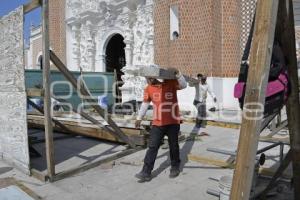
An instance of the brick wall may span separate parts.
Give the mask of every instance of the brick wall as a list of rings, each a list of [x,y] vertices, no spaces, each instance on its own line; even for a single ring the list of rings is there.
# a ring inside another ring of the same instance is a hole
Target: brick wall
[[[66,40],[65,19],[65,0],[49,0],[49,30],[50,44],[51,48],[62,61],[64,63],[66,63]]]
[[[154,12],[155,50],[155,62],[164,67],[171,66],[179,69],[186,74],[193,74],[202,73],[209,76],[228,77],[232,77],[237,76],[239,70],[240,56],[240,4],[240,0],[201,0],[191,0],[187,1],[181,0],[164,0],[164,1],[155,1]],[[170,5],[176,4],[179,8],[180,32],[178,40],[170,40],[170,35],[169,15]]]
[[[241,17],[240,9],[241,7],[240,0],[221,0],[222,8],[222,60],[221,69],[213,73],[213,76],[222,77],[236,77],[238,74],[240,69],[241,55],[240,43],[241,33],[241,24],[240,15]]]
[[[66,40],[65,19],[65,0],[49,0],[49,31],[50,47],[62,61],[64,63],[66,63]],[[37,36],[35,40],[34,38],[31,45],[32,51],[32,57],[30,58],[32,62],[33,68],[36,68],[38,56],[39,56],[40,52],[42,52],[42,38]],[[52,64],[50,65],[51,69],[58,69]]]

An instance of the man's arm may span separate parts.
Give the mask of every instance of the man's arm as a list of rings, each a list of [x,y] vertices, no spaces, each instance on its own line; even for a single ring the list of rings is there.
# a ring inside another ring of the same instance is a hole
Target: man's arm
[[[146,113],[149,107],[150,103],[148,102],[144,102],[142,103],[137,116],[137,120],[142,120]]]
[[[187,87],[187,83],[183,75],[178,71],[177,70],[176,78],[177,76],[178,88],[179,90],[183,89]]]
[[[139,110],[135,124],[135,125],[136,128],[140,128],[142,120],[146,113],[150,104],[149,102],[143,102]]]
[[[149,94],[148,91],[148,87],[146,87],[144,91],[144,97],[143,102],[139,110],[135,124],[136,128],[139,128],[141,124],[141,122],[147,111],[150,104],[151,99]]]
[[[196,79],[191,76],[189,76],[183,75],[185,79],[190,87],[194,87],[199,84],[200,81]]]
[[[211,97],[213,98],[214,102],[216,102],[217,101],[216,96],[213,92],[209,86],[208,84],[207,86],[208,90],[207,90]]]

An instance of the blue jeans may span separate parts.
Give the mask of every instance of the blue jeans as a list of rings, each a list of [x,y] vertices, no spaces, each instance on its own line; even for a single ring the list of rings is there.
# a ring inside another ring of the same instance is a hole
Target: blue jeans
[[[143,172],[149,174],[150,174],[153,169],[158,152],[160,145],[161,144],[164,137],[166,134],[168,136],[168,140],[170,153],[171,165],[172,168],[179,168],[180,164],[180,157],[178,140],[178,136],[180,128],[180,124],[171,124],[173,125],[159,126],[153,126],[150,132],[150,137],[148,147],[144,160]]]

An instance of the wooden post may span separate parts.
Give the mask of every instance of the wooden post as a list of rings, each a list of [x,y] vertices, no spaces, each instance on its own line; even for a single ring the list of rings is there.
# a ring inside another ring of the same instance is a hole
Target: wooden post
[[[45,124],[45,128],[46,150],[47,170],[50,180],[51,180],[55,174],[54,150],[53,145],[53,133],[51,113],[51,105],[50,82],[50,61],[49,48],[50,50],[49,43],[49,7],[48,0],[43,0],[42,11],[42,39],[43,61],[43,78],[44,100],[44,104]]]
[[[280,7],[281,9],[279,13],[281,21],[277,24],[280,26],[279,35],[279,39],[282,46],[285,57],[287,61],[287,67],[291,88],[291,93],[286,104],[288,125],[290,137],[290,144],[292,152],[293,175],[294,193],[294,199],[300,199],[300,150],[300,116],[299,93],[299,85],[297,73],[297,63],[295,41],[295,33],[294,20],[293,5],[292,0],[282,0],[282,4]]]
[[[108,113],[99,106],[97,101],[91,97],[90,93],[86,87],[85,88],[83,83],[83,87],[79,88],[78,87],[76,78],[73,75],[67,68],[59,59],[55,54],[54,52],[50,51],[50,56],[51,60],[60,71],[65,77],[72,85],[75,89],[83,95],[87,97],[89,97],[85,100],[90,103],[91,103],[91,105],[98,113],[110,126],[114,131],[111,131],[112,134],[131,146],[133,148],[137,147],[136,146],[133,141],[131,141],[129,137],[125,134],[123,132],[115,123],[108,114]]]
[[[41,0],[32,0],[31,2],[23,6],[24,8],[24,13],[26,14],[37,8],[41,6]]]
[[[252,184],[252,179],[254,170],[256,151],[257,151],[259,134],[262,123],[262,119],[263,111],[261,107],[265,104],[265,93],[268,80],[272,50],[275,32],[275,27],[278,8],[278,0],[258,0],[253,41],[251,50],[250,61],[246,91],[244,108],[241,129],[239,139],[236,167],[234,172],[233,183],[231,191],[231,200],[248,200],[250,196],[250,192]],[[247,106],[247,104],[252,104],[252,106]]]

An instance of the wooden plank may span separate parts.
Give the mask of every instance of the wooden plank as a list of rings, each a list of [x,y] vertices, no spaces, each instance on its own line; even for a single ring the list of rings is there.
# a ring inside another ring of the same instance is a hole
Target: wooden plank
[[[42,114],[44,114],[44,110],[40,107],[37,105],[32,101],[28,98],[27,97],[27,101],[29,104],[30,105],[37,110]],[[56,120],[52,118],[52,120],[55,124],[56,125],[61,128],[61,129],[70,133],[72,133],[72,131],[70,130],[65,126],[57,120]]]
[[[43,182],[46,182],[47,180],[47,175],[42,172],[39,171],[35,169],[31,169],[30,171],[31,175],[32,176],[37,179]]]
[[[295,32],[293,12],[293,4],[291,0],[282,0],[282,8],[279,13],[280,17],[280,22],[278,22],[279,30],[277,31],[279,36],[278,37],[283,49],[284,54],[287,61],[287,68],[289,76],[291,88],[291,93],[289,97],[286,105],[287,111],[288,127],[290,136],[290,144],[292,151],[293,174],[294,182],[293,180],[294,188],[294,199],[300,199],[300,156],[300,116],[299,93],[299,82],[297,74],[297,63],[295,41]]]
[[[57,125],[52,128],[57,131],[67,133],[71,133],[99,139],[111,141],[116,142],[123,142],[123,141],[112,135],[108,131],[93,124],[88,124],[77,121],[70,121],[67,119],[58,121],[62,124],[67,128],[67,131],[58,126]],[[125,128],[121,128],[122,131],[137,145],[141,146],[145,146],[147,143],[148,134],[145,130],[141,130]],[[28,118],[28,125],[33,128],[43,128],[44,126],[44,117],[40,116],[28,115],[27,120]]]
[[[43,90],[34,88],[30,88],[26,89],[26,91],[27,97],[40,97],[44,96],[44,94]]]
[[[225,160],[227,161],[211,158],[213,157],[205,157],[205,156],[189,154],[188,157],[189,160],[192,161],[198,162],[204,164],[213,165],[219,167],[232,169],[235,166],[232,160]],[[277,173],[278,169],[275,172],[274,169],[260,167],[259,170],[259,174],[261,175],[268,176],[272,176],[272,177]],[[292,178],[292,174],[287,173],[283,173],[279,176],[282,178],[288,179]],[[277,178],[279,178],[278,176]]]
[[[42,39],[43,61],[43,77],[44,99],[44,103],[45,125],[45,131],[46,147],[46,151],[47,169],[48,175],[51,179],[55,174],[54,149],[53,146],[53,134],[52,125],[51,110],[50,77],[50,58],[49,51],[50,47],[49,40],[49,4],[48,0],[43,0],[42,13],[42,35],[43,41]]]
[[[117,141],[121,142],[125,140],[116,139],[114,131],[105,125],[103,125],[103,119],[98,120],[94,117],[88,114],[83,111],[81,111],[78,114],[90,122],[95,125],[106,133],[110,133],[111,134],[109,138],[113,138]],[[145,138],[137,137],[139,136],[136,136],[128,138],[131,139],[134,145],[139,145],[143,146],[147,143]],[[61,100],[56,99],[57,101],[68,102],[65,100]],[[77,110],[73,109],[73,112],[75,113],[79,112]],[[84,122],[80,119],[77,119],[77,121],[79,120],[82,122]],[[83,124],[80,124],[80,126],[83,126]],[[108,138],[103,138],[102,136],[102,139],[106,139]],[[121,130],[123,131],[122,128]],[[90,124],[89,126],[91,126]]]
[[[261,136],[259,139],[260,142],[269,142],[273,143],[282,142],[284,144],[288,145],[290,144],[289,139],[289,137],[275,137]]]
[[[270,168],[266,168],[260,167],[259,172],[259,174],[264,176],[273,177],[275,174],[277,170],[275,170]],[[292,177],[292,173],[282,173],[280,177],[286,179],[291,179]]]
[[[248,103],[253,103],[261,105],[264,105],[265,101],[265,93],[268,79],[266,78],[269,74],[273,43],[275,32],[275,27],[277,16],[278,4],[278,0],[258,0],[256,13],[253,42],[252,43],[248,76],[245,99],[244,113],[240,132],[236,165],[234,173],[233,182],[230,197],[233,200],[248,200],[250,196],[250,192],[252,184],[252,179],[254,171],[255,160],[258,143],[258,139],[262,123],[260,116],[262,116],[262,108],[260,112],[254,109],[259,109],[259,106],[246,107]]]
[[[124,150],[115,154],[111,156],[98,161],[93,162],[84,164],[84,165],[74,168],[71,169],[64,172],[62,172],[54,176],[50,181],[57,181],[70,176],[95,167],[99,166],[99,165],[113,161],[128,155],[136,152],[143,149],[144,148],[138,147],[137,148]]]
[[[51,60],[55,65],[63,74],[65,77],[72,85],[77,91],[79,93],[87,98],[86,101],[90,103],[90,104],[100,115],[102,117],[107,121],[110,126],[114,131],[111,131],[111,133],[122,140],[128,144],[133,148],[135,148],[135,144],[127,137],[115,123],[111,118],[106,111],[99,106],[97,100],[91,97],[90,93],[86,87],[84,87],[84,85],[79,88],[78,87],[77,81],[75,77],[73,75],[60,60],[55,54],[54,52],[50,51],[50,56]],[[86,116],[85,118],[87,118],[94,123],[98,123],[95,121],[87,115]]]
[[[26,14],[37,8],[41,6],[41,1],[39,0],[32,0],[31,2],[23,6],[24,10],[25,15]]]
[[[229,162],[221,160],[216,159],[209,157],[205,157],[205,156],[189,154],[188,156],[188,160],[198,162],[205,164],[212,165],[224,168],[232,168],[230,169],[234,168],[234,163]]]

